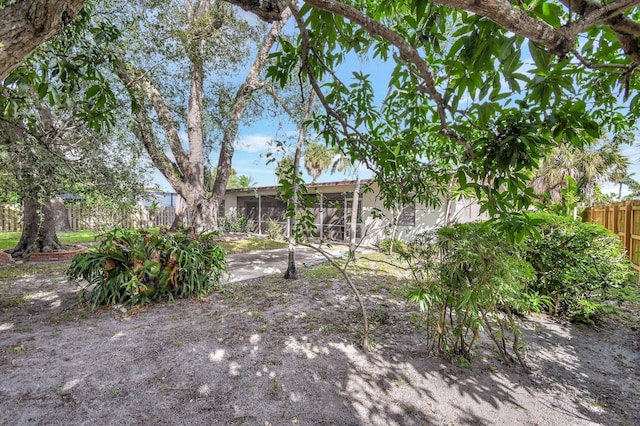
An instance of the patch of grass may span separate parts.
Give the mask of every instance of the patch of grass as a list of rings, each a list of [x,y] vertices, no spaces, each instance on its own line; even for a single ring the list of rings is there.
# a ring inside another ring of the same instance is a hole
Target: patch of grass
[[[250,237],[241,240],[233,241],[225,241],[218,243],[229,254],[243,253],[255,251],[283,248],[287,247],[287,243],[263,238]]]
[[[282,391],[283,387],[280,381],[277,377],[274,377],[271,381],[269,385],[269,389],[272,395],[275,396],[281,391]]]
[[[406,263],[396,256],[392,255],[390,256],[380,252],[374,252],[361,255],[356,255],[356,260],[352,265],[353,269],[358,273],[364,274],[387,275],[398,277],[409,274],[407,273],[410,272],[402,268],[406,267]]]
[[[390,323],[391,319],[388,310],[382,307],[376,307],[369,315],[369,320],[371,324],[386,325]]]
[[[331,324],[327,324],[320,326],[320,327],[319,331],[322,333],[330,333],[332,329],[332,328]]]
[[[91,230],[81,230],[83,231],[61,232],[58,233],[58,237],[61,242],[67,244],[74,244],[91,242],[95,242],[97,237],[97,236],[101,234]]]
[[[265,321],[265,317],[263,313],[262,312],[254,311],[250,311],[249,314],[254,317],[258,320],[261,321]]]
[[[0,268],[0,280],[7,279],[13,279],[23,277],[32,276],[37,274],[52,275],[64,274],[69,264],[68,262],[52,262],[48,263],[26,263],[6,265]]]
[[[74,244],[95,241],[97,234],[96,232],[89,230],[81,230],[83,231],[61,232],[57,234],[60,241],[65,244]],[[0,250],[12,248],[16,246],[20,238],[21,234],[20,232],[4,232],[0,234]]]
[[[0,307],[5,308],[11,308],[16,307],[20,305],[26,301],[28,299],[24,296],[20,296],[22,297],[14,297],[4,301],[0,302]]]
[[[261,333],[266,333],[271,328],[272,324],[273,323],[269,322],[267,323],[261,324],[257,327],[257,331]]]
[[[15,353],[17,354],[22,353],[26,350],[25,346],[20,344],[21,345],[15,345],[11,347],[11,350]]]
[[[334,278],[342,278],[341,274],[336,268],[331,265],[319,265],[314,267],[306,268],[301,268],[298,270],[299,276],[308,279],[322,279],[326,280]]]

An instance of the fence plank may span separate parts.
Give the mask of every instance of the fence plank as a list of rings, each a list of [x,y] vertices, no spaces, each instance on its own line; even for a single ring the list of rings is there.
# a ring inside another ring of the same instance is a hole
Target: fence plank
[[[21,206],[10,203],[0,203],[0,230],[3,232],[20,232],[22,228],[22,210]]]

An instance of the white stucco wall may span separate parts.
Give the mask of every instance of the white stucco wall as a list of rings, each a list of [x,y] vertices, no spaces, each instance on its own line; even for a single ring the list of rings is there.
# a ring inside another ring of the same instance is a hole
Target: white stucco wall
[[[362,245],[374,245],[383,240],[390,238],[393,232],[393,213],[384,207],[384,203],[377,192],[367,193],[363,195],[363,222],[365,230]],[[398,225],[395,230],[396,234],[396,238],[405,241],[409,241],[419,234],[436,228],[444,223],[444,213],[442,208],[434,209],[415,204],[415,226],[410,226]]]
[[[386,209],[375,184],[372,184],[373,191],[362,193],[360,200],[362,211],[361,221],[360,225],[363,237],[362,245],[367,246],[375,245],[382,240],[390,238],[393,231],[392,225],[393,219],[392,213]],[[416,204],[415,209],[415,226],[397,226],[396,233],[396,238],[405,241],[409,241],[419,234],[436,228],[445,224],[445,207],[429,208]],[[452,215],[454,220],[458,222],[467,222],[480,219],[487,219],[486,214],[479,216],[479,207],[474,201],[463,200],[454,203]],[[246,191],[228,191],[225,196],[225,211],[226,215],[234,214],[237,210],[237,197],[261,195],[276,195],[276,189],[269,187]],[[315,187],[308,185],[309,193],[322,193],[327,194],[331,193],[354,192],[354,183],[339,183]]]
[[[383,240],[391,237],[393,230],[393,213],[384,207],[384,203],[374,185],[374,191],[363,195],[363,221],[365,230],[362,245],[374,245]],[[416,203],[415,208],[415,226],[398,225],[396,229],[396,238],[403,241],[409,241],[419,234],[433,230],[445,224],[445,207],[429,208]],[[453,222],[462,223],[480,220],[486,220],[490,217],[485,213],[479,214],[480,207],[475,200],[460,200],[452,203],[451,217]],[[384,217],[379,217],[381,213]]]

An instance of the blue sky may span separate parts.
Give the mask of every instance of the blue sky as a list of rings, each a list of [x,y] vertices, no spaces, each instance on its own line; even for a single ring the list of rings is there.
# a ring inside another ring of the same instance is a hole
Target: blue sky
[[[257,182],[257,186],[270,186],[277,185],[277,179],[275,175],[275,163],[267,164],[266,152],[275,153],[275,148],[270,142],[274,139],[290,139],[291,145],[295,144],[297,130],[294,124],[283,116],[280,120],[264,119],[253,122],[250,126],[245,125],[240,128],[237,138],[236,149],[233,159],[233,167],[238,174],[250,176]],[[375,92],[378,96],[384,96],[387,90],[388,78],[394,65],[374,59],[363,60],[353,55],[336,73],[347,82],[352,72],[357,71],[371,74]],[[630,172],[635,174],[636,180],[640,180],[640,149],[635,145],[625,148],[625,153],[629,156],[631,164]],[[334,181],[354,178],[354,176],[337,173],[333,175],[327,172],[319,177],[317,181],[322,182]],[[161,174],[156,171],[153,175],[153,184],[166,191],[172,191],[171,187]],[[617,185],[610,183],[602,184],[603,193],[618,193]],[[370,178],[373,174],[362,167],[359,172],[360,178]],[[210,158],[213,165],[217,164],[218,152],[213,152]],[[302,166],[305,182],[311,182],[311,178]],[[292,23],[286,29],[288,33],[293,31]],[[244,75],[239,72],[238,81],[244,80]],[[254,15],[247,15],[247,20],[255,20]],[[626,194],[625,188],[622,195]]]
[[[275,162],[268,164],[265,155],[268,152],[279,154],[271,142],[273,140],[288,140],[293,151],[298,130],[295,125],[283,115],[279,120],[269,119],[263,119],[253,122],[250,126],[244,125],[240,127],[236,141],[236,148],[232,163],[233,167],[239,175],[246,175],[251,177],[257,182],[257,186],[272,186],[277,185],[277,179],[275,173]],[[387,90],[388,79],[394,64],[381,62],[380,60],[363,60],[353,55],[336,73],[346,81],[350,78],[351,73],[355,71],[372,74],[374,87],[377,94],[384,95]],[[328,182],[355,178],[355,176],[338,173],[332,174],[328,172],[318,177],[317,182]],[[161,190],[172,192],[172,188],[160,172],[154,171],[152,179],[152,185],[157,185]],[[362,180],[372,177],[372,173],[363,167],[357,172]],[[211,164],[216,166],[219,151],[214,151],[210,156]],[[302,165],[303,176],[306,182],[312,182],[311,178]],[[186,134],[182,134],[183,140],[186,146]],[[242,80],[245,75],[241,75]]]

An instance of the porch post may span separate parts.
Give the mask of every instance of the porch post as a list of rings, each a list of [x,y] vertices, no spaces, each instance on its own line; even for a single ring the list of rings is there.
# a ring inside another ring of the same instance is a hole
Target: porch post
[[[347,229],[348,209],[348,199],[347,194],[346,190],[343,194],[344,196],[343,200],[344,206],[343,221],[343,242],[348,240],[347,239]]]
[[[262,225],[261,205],[261,203],[262,195],[259,195],[258,200],[259,198],[258,213],[258,234],[261,235],[262,233],[261,225]]]
[[[324,228],[323,230],[324,224],[324,215],[323,198],[323,194],[319,192],[320,208],[320,218],[319,235],[320,239],[324,239]]]

